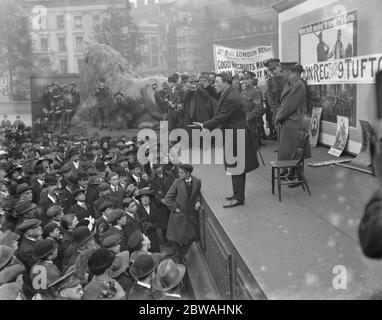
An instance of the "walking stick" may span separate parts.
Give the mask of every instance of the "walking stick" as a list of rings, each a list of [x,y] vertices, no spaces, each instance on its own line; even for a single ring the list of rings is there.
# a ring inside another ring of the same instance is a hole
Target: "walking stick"
[[[265,163],[262,155],[260,149],[256,150],[258,151],[259,155],[264,166],[265,166]]]

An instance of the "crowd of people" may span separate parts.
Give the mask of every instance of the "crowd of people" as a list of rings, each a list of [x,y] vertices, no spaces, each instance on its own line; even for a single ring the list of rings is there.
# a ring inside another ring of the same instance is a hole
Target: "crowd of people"
[[[198,216],[201,209],[201,180],[192,175],[194,166],[177,162],[171,152],[163,154],[159,145],[153,146],[148,136],[144,141],[122,135],[118,137],[101,136],[96,132],[92,137],[85,135],[56,134],[52,131],[26,127],[19,121],[13,125],[4,119],[0,132],[0,215],[0,299],[188,299],[185,283],[186,264],[185,255],[189,246],[200,237]],[[219,126],[225,129],[246,129],[246,156],[244,173],[232,175],[233,195],[225,198],[230,201],[224,208],[245,204],[245,174],[258,168],[257,150],[262,144],[262,138],[275,139],[280,138],[279,157],[290,158],[291,146],[296,144],[297,123],[304,111],[304,85],[299,75],[302,71],[299,65],[283,66],[278,59],[271,59],[265,63],[270,73],[265,94],[257,86],[258,82],[253,72],[245,71],[242,78],[225,74],[203,73],[198,77],[172,74],[160,89],[153,84],[156,102],[168,121],[170,131],[176,128],[190,129],[192,124],[212,130]],[[143,165],[138,160],[138,151],[143,147],[147,155],[154,150],[155,157]],[[265,134],[263,118],[265,113],[270,130],[269,135]],[[169,149],[180,141],[169,141]],[[285,98],[291,96],[298,101]]]
[[[147,140],[141,141],[134,137],[129,141],[126,136],[112,137],[99,137],[97,133],[90,137],[84,136],[56,135],[43,131],[36,139],[31,128],[8,126],[0,130],[0,204],[1,210],[0,231],[0,299],[184,299],[187,292],[184,279],[186,270],[184,256],[188,247],[198,236],[198,212],[201,205],[200,195],[201,181],[191,174],[194,167],[188,164],[175,164],[170,155],[156,153],[159,159],[142,166],[137,160],[138,148],[151,148]]]

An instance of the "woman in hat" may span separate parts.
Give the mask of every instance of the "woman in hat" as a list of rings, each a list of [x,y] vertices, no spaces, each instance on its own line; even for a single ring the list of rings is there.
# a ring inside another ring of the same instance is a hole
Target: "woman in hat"
[[[137,210],[137,214],[139,218],[143,223],[144,231],[148,236],[150,240],[151,244],[151,252],[160,252],[158,235],[160,234],[161,240],[163,236],[160,227],[159,229],[160,211],[153,201],[155,194],[148,187],[143,189],[139,190],[139,194],[136,198],[140,203]]]
[[[78,189],[73,192],[73,196],[76,201],[76,203],[69,209],[68,213],[76,215],[77,218],[80,222],[85,219],[90,217],[92,214],[90,210],[90,209],[86,203],[85,195],[85,191],[81,189]]]

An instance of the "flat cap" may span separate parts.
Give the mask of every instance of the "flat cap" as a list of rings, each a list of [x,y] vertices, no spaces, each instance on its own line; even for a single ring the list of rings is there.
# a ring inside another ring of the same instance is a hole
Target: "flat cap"
[[[107,237],[102,241],[102,247],[106,248],[110,248],[115,246],[120,243],[121,243],[122,240],[120,236],[116,235],[112,235]]]
[[[28,219],[24,221],[16,228],[20,231],[24,233],[30,229],[33,229],[41,225],[41,221],[37,219]]]
[[[101,212],[107,209],[107,208],[111,208],[113,207],[113,203],[107,200],[103,202],[102,202],[100,206],[99,205],[99,209]]]
[[[63,213],[63,209],[62,207],[57,205],[52,205],[54,206],[49,207],[47,211],[47,216],[50,217],[54,217],[61,213],[62,211]]]
[[[117,208],[112,210],[108,213],[106,215],[107,219],[109,223],[113,223],[117,221],[117,220],[121,218],[124,213],[124,210],[122,209]]]
[[[192,173],[193,169],[194,169],[192,165],[188,164],[178,164],[179,168],[180,168],[189,172]]]

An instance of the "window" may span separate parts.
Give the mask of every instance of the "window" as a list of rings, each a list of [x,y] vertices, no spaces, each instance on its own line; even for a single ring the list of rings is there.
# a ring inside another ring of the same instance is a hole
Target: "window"
[[[82,28],[83,26],[83,21],[82,16],[75,16],[74,19],[74,24],[75,28]]]
[[[57,28],[60,29],[64,29],[65,27],[65,16],[63,15],[57,15]]]
[[[92,21],[93,27],[98,26],[100,23],[100,15],[93,15],[92,17]]]
[[[48,51],[48,38],[42,38],[40,39],[41,41],[41,51]]]
[[[66,51],[66,39],[65,37],[62,37],[58,38],[58,48],[60,52],[62,52]]]
[[[76,39],[76,47],[77,51],[83,51],[83,37],[81,36],[77,36]]]
[[[67,60],[65,59],[60,59],[60,72],[62,73],[66,73],[68,72],[67,67]]]

